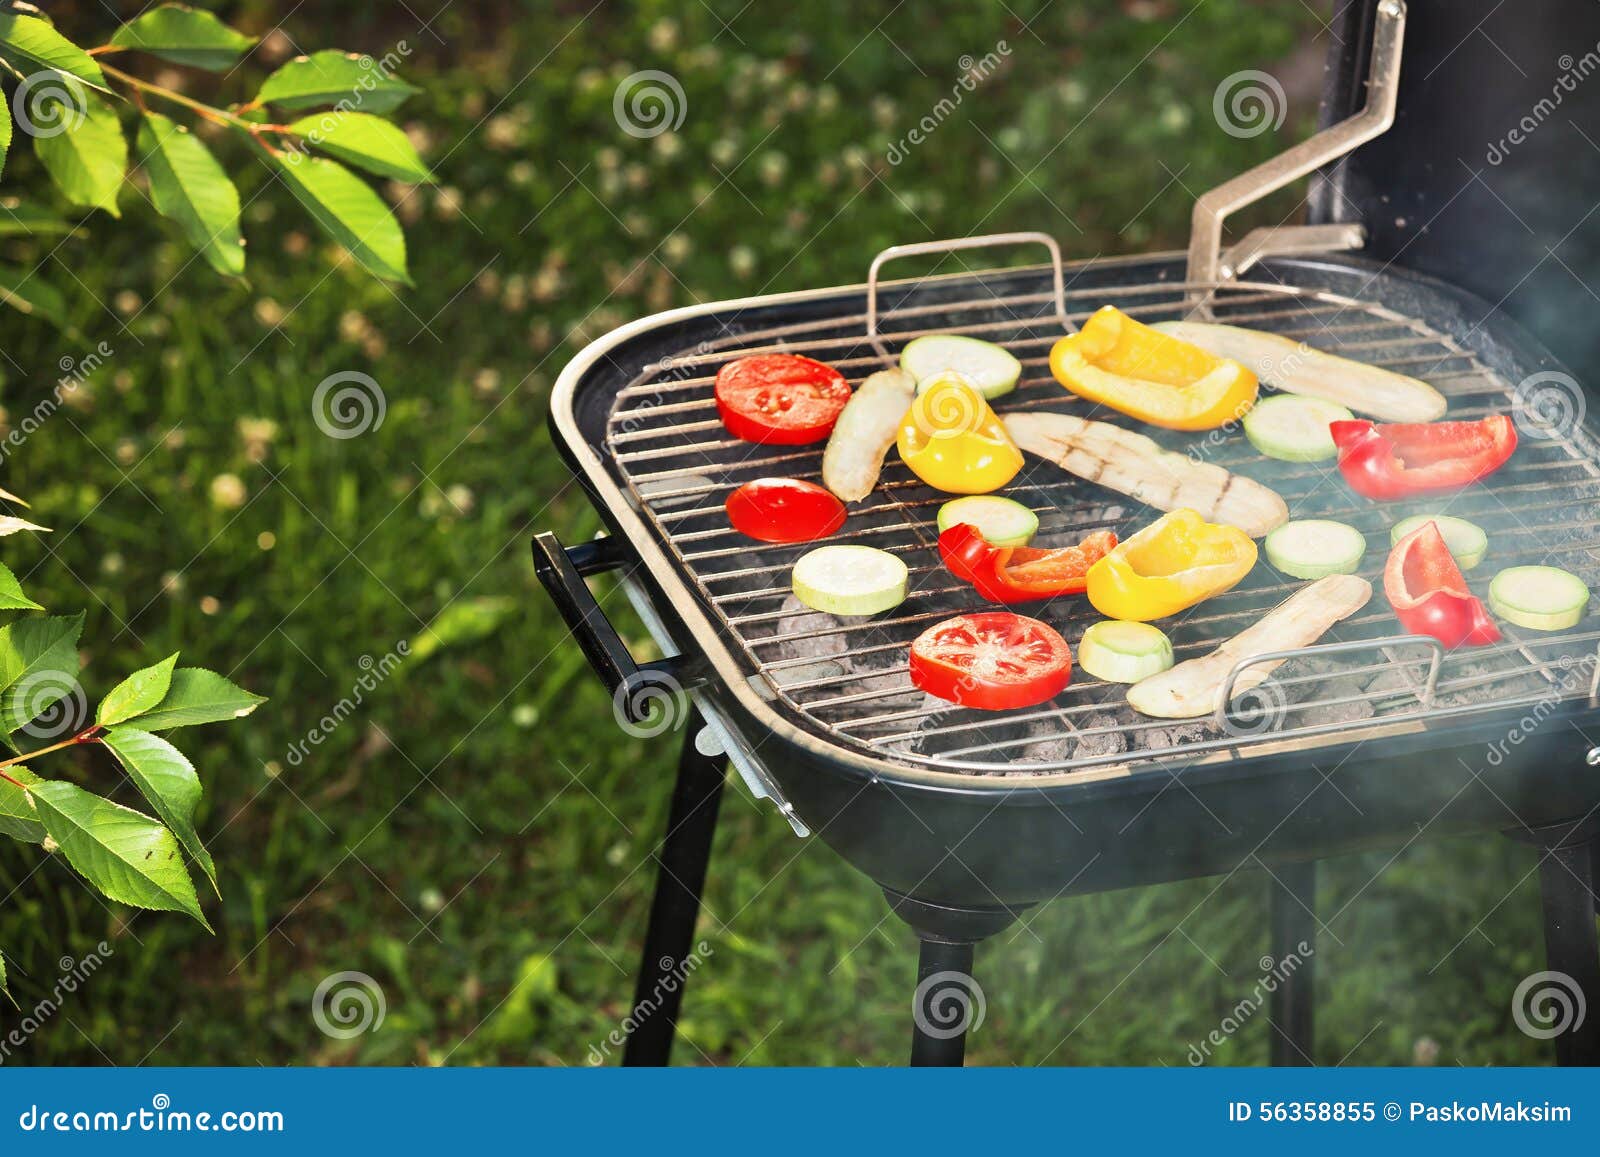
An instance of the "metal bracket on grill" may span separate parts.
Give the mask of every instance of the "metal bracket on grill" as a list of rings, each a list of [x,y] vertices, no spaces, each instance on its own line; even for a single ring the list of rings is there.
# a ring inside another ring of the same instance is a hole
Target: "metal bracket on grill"
[[[1072,331],[1065,303],[1065,284],[1061,251],[1055,239],[1044,232],[1022,231],[891,246],[877,254],[869,267],[866,290],[866,335],[885,359],[891,358],[879,337],[877,295],[881,268],[889,261],[911,256],[1023,244],[1039,244],[1047,248],[1052,258],[1055,315],[1067,332]]]
[[[536,572],[602,684],[611,693],[619,720],[629,725],[644,724],[655,706],[664,706],[690,689],[694,682],[681,655],[639,665],[585,583],[584,576],[620,568],[626,560],[625,553],[609,535],[568,550],[553,533],[545,532],[534,535],[533,550]]]
[[[1221,254],[1218,278],[1227,282],[1241,276],[1262,258],[1275,255],[1312,255],[1338,251],[1360,250],[1366,243],[1366,229],[1360,222],[1322,225],[1261,227],[1251,231]]]
[[[1425,646],[1430,649],[1431,656],[1428,673],[1418,696],[1420,709],[1427,710],[1432,706],[1445,653],[1444,647],[1437,639],[1423,635],[1408,635],[1395,637],[1324,644],[1261,653],[1244,657],[1234,664],[1220,689],[1212,720],[1218,728],[1233,734],[1240,734],[1240,729],[1233,723],[1229,708],[1235,695],[1236,684],[1246,669],[1270,662],[1275,668],[1284,661],[1411,645]],[[1250,691],[1270,677],[1269,670],[1240,694]],[[1245,734],[1258,734],[1257,730],[1247,728]],[[1282,705],[1280,710],[1287,710],[1287,705]]]
[[[1193,211],[1186,281],[1198,287],[1208,287],[1237,275],[1239,266],[1230,261],[1231,270],[1222,263],[1220,255],[1224,221],[1228,216],[1350,152],[1385,132],[1394,123],[1406,12],[1403,0],[1381,0],[1377,7],[1366,103],[1359,113],[1324,130],[1296,146],[1200,196]],[[1191,308],[1204,304],[1210,293],[1202,288],[1191,299]]]

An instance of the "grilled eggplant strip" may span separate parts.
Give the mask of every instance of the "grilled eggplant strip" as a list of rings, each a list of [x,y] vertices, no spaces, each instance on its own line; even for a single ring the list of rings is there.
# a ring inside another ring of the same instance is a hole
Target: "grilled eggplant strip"
[[[1005,415],[1004,424],[1019,448],[1052,461],[1073,474],[1119,492],[1162,511],[1190,508],[1212,521],[1235,526],[1256,539],[1288,521],[1288,509],[1282,497],[1268,487],[1211,463],[1197,462],[1184,455],[1164,450],[1150,438],[1110,424],[1052,412],[1024,412]]]
[[[1275,334],[1226,325],[1191,322],[1165,322],[1153,327],[1222,357],[1238,361],[1252,370],[1260,379],[1285,392],[1322,399],[1389,422],[1426,423],[1444,416],[1448,405],[1444,396],[1427,382],[1357,361],[1339,357]]]
[[[825,486],[846,503],[858,501],[868,496],[876,485],[886,453],[895,442],[901,421],[912,403],[916,384],[911,375],[897,367],[874,373],[865,379],[840,414],[827,443],[822,464],[822,475]]]
[[[1331,575],[1304,586],[1248,628],[1201,658],[1189,660],[1133,685],[1127,695],[1128,702],[1135,710],[1152,717],[1180,719],[1211,715],[1227,677],[1237,663],[1250,656],[1312,645],[1336,623],[1359,611],[1371,598],[1371,583],[1354,575]],[[1258,663],[1244,670],[1234,684],[1235,697],[1263,683],[1280,664],[1281,660]]]

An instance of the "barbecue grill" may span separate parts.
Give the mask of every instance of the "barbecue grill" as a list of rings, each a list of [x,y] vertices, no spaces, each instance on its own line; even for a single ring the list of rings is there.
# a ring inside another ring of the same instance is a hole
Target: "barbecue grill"
[[[1413,156],[1389,140],[1378,162],[1359,149],[1402,119],[1398,133],[1426,137],[1428,125],[1403,113],[1414,89],[1419,108],[1483,56],[1460,45],[1472,25],[1458,5],[1420,4],[1400,83],[1406,8],[1396,0],[1368,0],[1342,8],[1321,133],[1198,200],[1189,252],[1067,263],[1046,234],[1022,233],[893,247],[871,261],[866,284],[690,307],[636,321],[592,343],[563,371],[551,399],[554,436],[611,532],[570,549],[543,533],[534,542],[539,573],[625,718],[643,720],[651,703],[681,689],[693,700],[638,987],[648,996],[687,954],[727,761],[803,835],[815,834],[873,880],[921,940],[919,980],[972,971],[973,947],[1030,907],[1065,895],[1262,868],[1270,885],[1275,958],[1316,937],[1315,861],[1336,854],[1454,833],[1498,830],[1538,846],[1549,965],[1600,999],[1592,842],[1600,829],[1600,750],[1580,738],[1600,717],[1600,617],[1593,611],[1571,631],[1542,633],[1505,625],[1501,644],[1453,651],[1400,630],[1381,595],[1314,645],[1253,660],[1287,659],[1269,680],[1194,721],[1150,720],[1126,707],[1123,688],[1084,675],[1048,704],[1006,712],[970,711],[923,694],[908,679],[907,646],[926,626],[983,604],[939,564],[934,516],[942,500],[891,454],[877,488],[830,541],[869,544],[899,555],[909,567],[912,593],[897,609],[867,619],[831,617],[801,607],[788,592],[790,567],[812,545],[755,544],[729,528],[722,504],[731,489],[761,476],[819,478],[821,446],[757,446],[727,437],[711,396],[716,369],[737,356],[783,350],[826,361],[857,384],[920,334],[961,332],[1005,345],[1025,366],[1021,384],[997,409],[1089,412],[1049,376],[1049,345],[1107,302],[1146,322],[1194,317],[1250,327],[1427,380],[1448,397],[1450,419],[1516,413],[1523,436],[1514,459],[1491,479],[1450,499],[1448,509],[1492,530],[1497,565],[1553,563],[1600,583],[1593,512],[1600,497],[1600,441],[1576,412],[1552,414],[1546,389],[1564,373],[1555,357],[1497,307],[1403,258],[1418,232],[1383,223],[1384,249],[1352,207],[1407,198],[1408,212],[1435,211],[1460,182],[1426,188],[1395,168]],[[1261,457],[1238,431],[1169,435],[1107,413],[1094,413],[1273,487],[1297,518],[1338,518],[1385,545],[1390,525],[1440,502],[1373,504],[1355,496],[1325,464],[1294,464]],[[1072,541],[1093,529],[1140,526],[1159,513],[1033,457],[1006,493],[1040,514],[1039,542]],[[1240,585],[1165,626],[1180,660],[1203,654],[1255,621],[1295,587],[1261,565]],[[590,594],[583,577],[615,569],[670,660],[636,665]],[[1039,247],[1048,264],[886,281],[884,268],[900,258],[1019,244]],[[1270,192],[1315,172],[1313,224],[1258,230],[1224,249],[1224,218]],[[1303,1064],[1312,1053],[1311,974],[1306,966],[1273,994],[1273,1061]],[[629,1040],[629,1063],[665,1063],[680,984]],[[1081,597],[1026,608],[1075,643],[1096,614]],[[912,1063],[960,1063],[964,1041],[916,1019]],[[1556,1039],[1561,1062],[1600,1061],[1600,1016]],[[1387,550],[1369,549],[1363,576],[1377,579]]]

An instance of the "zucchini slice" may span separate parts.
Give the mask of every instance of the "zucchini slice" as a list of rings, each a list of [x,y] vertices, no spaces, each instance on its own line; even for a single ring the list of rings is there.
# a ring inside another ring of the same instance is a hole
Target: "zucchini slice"
[[[1586,611],[1590,595],[1588,588],[1576,575],[1558,568],[1528,565],[1508,568],[1495,575],[1489,586],[1490,609],[1500,617],[1518,626],[1539,631],[1557,631],[1573,627],[1582,619]]]
[[[1264,542],[1267,558],[1277,570],[1293,577],[1312,580],[1335,574],[1355,574],[1366,551],[1366,540],[1357,530],[1346,524],[1329,520],[1295,520],[1269,533]]]

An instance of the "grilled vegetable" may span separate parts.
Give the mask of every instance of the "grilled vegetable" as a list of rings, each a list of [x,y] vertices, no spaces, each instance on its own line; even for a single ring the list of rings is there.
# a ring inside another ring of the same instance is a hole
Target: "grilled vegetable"
[[[1329,431],[1330,422],[1354,418],[1348,409],[1325,400],[1287,395],[1278,395],[1261,400],[1245,417],[1243,423],[1247,438],[1261,454],[1277,459],[1294,462],[1314,462],[1333,459],[1338,453]]]
[[[951,371],[963,378],[987,399],[993,399],[1013,391],[1021,374],[1022,364],[1004,348],[996,344],[964,336],[939,334],[917,338],[906,345],[901,354],[900,367],[920,383]]]
[[[1331,575],[1301,588],[1248,628],[1201,658],[1190,660],[1134,685],[1128,692],[1128,703],[1142,714],[1163,718],[1194,718],[1212,713],[1231,669],[1245,657],[1311,645],[1337,623],[1362,608],[1371,596],[1371,584],[1352,575]],[[1247,668],[1234,683],[1235,695],[1261,685],[1279,665],[1279,661],[1267,661]]]
[[[901,421],[913,401],[915,386],[913,378],[901,369],[887,369],[868,376],[841,411],[829,437],[822,464],[823,483],[836,495],[848,503],[866,498],[876,486],[886,452],[894,444]]]
[[[1087,571],[1117,545],[1117,535],[1107,530],[1091,534],[1075,545],[1051,550],[1025,547],[998,547],[985,540],[976,527],[962,523],[942,532],[938,541],[941,557],[951,573],[972,584],[987,601],[1009,604],[1047,599],[1084,592]]]
[[[1474,523],[1462,518],[1445,515],[1424,515],[1409,517],[1396,524],[1390,531],[1391,547],[1429,521],[1435,522],[1452,556],[1463,571],[1473,569],[1481,562],[1487,551],[1488,539],[1484,531]]]
[[[719,415],[729,434],[741,440],[766,444],[809,444],[826,438],[851,395],[849,384],[835,369],[812,359],[788,353],[745,356],[723,365],[716,376],[714,392]]]
[[[1108,618],[1142,621],[1168,616],[1233,587],[1252,569],[1258,556],[1254,541],[1236,527],[1208,523],[1192,510],[1179,510],[1165,515],[1124,542],[1089,568],[1085,583],[1091,604]]]
[[[1024,459],[981,393],[960,379],[946,375],[938,378],[917,395],[901,424],[896,443],[903,460],[923,482],[940,490],[960,494],[984,494],[1005,486],[1021,469]]]
[[[1576,576],[1565,570],[1543,566],[1519,566],[1502,570],[1492,580],[1489,589],[1490,606],[1497,615],[1518,626],[1534,630],[1551,631],[1568,629],[1576,625],[1586,613],[1590,593],[1586,585]]]
[[[1021,449],[1053,461],[1072,473],[1163,511],[1190,508],[1210,520],[1237,527],[1252,537],[1260,537],[1289,520],[1287,506],[1278,494],[1267,487],[1215,465],[1161,449],[1151,438],[1109,424],[1062,414],[1037,412],[1007,414],[1003,424]]]
[[[1435,522],[1430,520],[1401,540],[1391,551],[1384,573],[1384,590],[1401,624],[1411,633],[1430,635],[1451,649],[1463,645],[1482,645],[1498,641],[1502,636],[1481,603],[1470,591]]]
[[[1055,697],[1070,683],[1072,655],[1064,638],[1046,623],[1009,612],[986,612],[947,619],[919,635],[911,645],[909,659],[910,677],[915,686],[936,697],[974,709],[1003,710],[1031,706]]]
[[[1458,490],[1491,474],[1507,461],[1518,443],[1513,420],[1503,415],[1494,415],[1478,421],[1442,422],[1427,424],[1376,424],[1365,421],[1335,421],[1329,430],[1339,450],[1339,469],[1351,488],[1368,499],[1383,501]]]
[[[984,495],[958,498],[945,503],[939,509],[936,521],[941,534],[957,524],[967,524],[976,528],[986,542],[997,547],[1026,546],[1038,529],[1038,517],[1027,507],[1013,500],[997,496]]]
[[[1328,520],[1294,520],[1270,533],[1263,542],[1267,557],[1276,569],[1292,577],[1304,579],[1316,579],[1333,574],[1353,574],[1358,570],[1366,549],[1366,540],[1358,531],[1344,523]]]
[[[905,563],[893,554],[874,548],[852,545],[829,545],[812,550],[798,560],[791,574],[792,591],[800,601],[815,610],[837,615],[856,616],[872,615],[893,608],[905,600],[908,592],[908,569]]]
[[[1166,322],[1153,328],[1245,365],[1262,380],[1287,393],[1317,398],[1390,422],[1431,422],[1443,416],[1447,407],[1445,396],[1423,381],[1321,351],[1282,336],[1232,326],[1190,322]]]
[[[1088,319],[1081,330],[1057,341],[1050,352],[1050,367],[1055,378],[1072,393],[1159,427],[1189,431],[1214,429],[1243,416],[1257,399],[1257,376],[1239,363],[1212,355],[1203,349],[1138,322],[1112,306],[1105,306]]]
[[[1090,674],[1104,681],[1132,684],[1169,669],[1174,661],[1172,646],[1166,635],[1155,627],[1142,623],[1108,620],[1095,623],[1084,632],[1078,646],[1078,665]]]
[[[725,502],[725,510],[734,529],[758,541],[777,543],[805,542],[827,537],[839,529],[846,520],[846,511],[838,498],[814,483],[796,479],[764,478],[744,484],[732,493]]]

